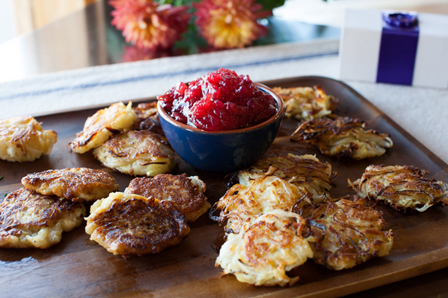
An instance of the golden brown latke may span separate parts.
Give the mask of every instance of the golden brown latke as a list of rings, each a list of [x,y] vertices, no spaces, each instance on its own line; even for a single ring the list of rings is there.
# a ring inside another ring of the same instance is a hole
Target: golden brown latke
[[[276,87],[272,89],[279,94],[285,102],[286,108],[285,115],[288,117],[294,117],[300,120],[307,120],[324,117],[332,113],[336,108],[339,101],[332,96],[326,94],[320,86],[314,86],[312,87],[298,87],[286,88]]]
[[[0,247],[5,248],[36,248],[45,249],[60,242],[62,237],[62,232],[67,232],[72,230],[81,224],[85,213],[85,208],[82,204],[73,202],[53,196],[46,196],[25,188],[21,188],[8,194],[2,203],[0,203]]]
[[[308,205],[302,208],[294,208],[294,211],[300,214],[306,219],[310,226],[311,232],[310,236],[306,238],[313,249],[315,262],[334,270],[339,270],[351,268],[368,260],[374,257],[380,257],[388,255],[393,243],[393,235],[392,230],[384,231],[384,226],[385,222],[380,212],[375,210],[372,206],[367,205],[365,199],[354,196],[353,201],[346,199],[341,199],[332,202],[328,201],[314,205],[316,206]]]
[[[448,204],[448,184],[444,182],[432,179],[428,179],[424,177],[428,172],[413,166],[399,166],[371,165],[366,168],[361,178],[352,183],[349,180],[349,185],[362,197],[366,197],[378,201],[382,201],[399,211],[401,210],[412,209],[422,212],[426,210],[431,206],[440,205],[444,206]]]
[[[69,168],[65,169],[51,170],[29,174],[22,178],[21,182],[26,187],[44,195],[55,195],[75,202],[90,201],[100,199],[108,196],[110,192],[118,190],[119,186],[113,177],[104,171],[87,168]]]
[[[334,120],[328,118],[322,119],[315,119],[303,122],[291,136],[291,140],[296,141],[302,141],[317,146],[322,154],[331,156],[346,157],[350,157],[358,160],[381,155],[386,152],[385,148],[390,148],[394,145],[391,139],[387,134],[381,134],[373,130],[365,130],[365,122],[356,119],[352,119],[347,117],[341,118]]]
[[[242,231],[238,234],[229,234],[226,242],[222,245],[216,262],[216,266],[220,266],[224,269],[224,274],[234,274],[239,281],[259,286],[272,286],[277,285],[284,286],[291,285],[298,281],[299,276],[289,277],[286,272],[305,263],[307,259],[313,257],[313,253],[308,243],[302,236],[302,232],[306,225],[305,220],[295,213],[278,210],[273,210],[256,218],[252,221],[246,222]]]
[[[241,184],[236,184],[229,189],[224,196],[217,201],[212,208],[210,213],[210,217],[221,225],[226,224],[225,229],[227,233],[239,233],[245,221],[255,218],[259,215],[276,209],[280,209],[289,211],[297,201],[301,202],[307,198],[307,193],[290,183],[274,175],[266,175],[251,181],[249,188]],[[218,210],[220,210],[219,216],[214,216],[213,213]]]
[[[163,137],[157,134],[144,130],[135,131],[133,130],[114,135],[102,145],[93,151],[95,158],[101,162],[105,166],[126,174],[136,176],[154,176],[158,174],[170,172],[175,167],[174,152],[165,141]]]
[[[99,110],[92,116],[87,119],[84,125],[83,131],[77,133],[76,138],[68,144],[75,153],[84,153],[92,149],[100,146],[115,132],[122,130],[126,130],[130,129],[137,118],[136,114],[132,109],[132,104],[130,101],[127,106],[120,102],[113,104],[107,108]]]
[[[157,101],[146,103],[140,103],[137,107],[133,108],[133,109],[137,116],[137,120],[134,123],[132,129],[135,130],[147,130],[164,136],[164,133],[160,124],[158,116],[157,107]]]
[[[111,253],[122,256],[151,254],[159,252],[169,247],[178,245],[188,234],[190,230],[186,222],[185,217],[170,201],[162,201],[133,194],[127,194],[116,192],[110,194],[107,198],[96,201],[91,207],[91,212],[89,217],[87,217],[86,233],[90,235],[90,239],[98,243]]]
[[[136,178],[131,181],[125,193],[140,195],[146,197],[151,197],[160,200],[167,200],[173,203],[179,211],[180,211],[185,215],[187,222],[193,222],[203,214],[210,208],[210,204],[204,194],[206,187],[205,183],[196,176],[192,177],[187,177],[186,174],[178,175],[164,174],[160,174],[152,178],[145,177],[143,178]]]
[[[33,161],[41,157],[42,153],[48,155],[51,153],[53,146],[57,141],[57,133],[52,130],[43,130],[39,122],[38,122],[32,117],[15,117],[1,121],[0,122],[0,159],[1,159],[13,162],[20,162]]]
[[[328,192],[332,187],[333,183],[329,180],[337,174],[332,172],[330,163],[321,163],[314,155],[303,155],[299,156],[289,153],[288,155],[276,156],[263,159],[258,161],[248,169],[237,172],[239,183],[249,187],[251,181],[268,173],[279,177],[297,186],[304,192],[309,192],[311,198],[316,202],[324,200],[324,195],[329,196]]]

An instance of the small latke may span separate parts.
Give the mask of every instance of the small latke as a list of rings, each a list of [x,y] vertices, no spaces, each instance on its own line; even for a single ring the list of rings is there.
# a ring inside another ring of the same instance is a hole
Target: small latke
[[[77,133],[76,138],[71,142],[69,144],[72,150],[77,153],[84,153],[94,148],[101,146],[113,133],[117,131],[130,129],[137,117],[132,108],[132,104],[130,101],[126,107],[122,102],[113,104],[107,108],[99,110],[93,115],[87,119],[84,125],[83,131]]]
[[[48,155],[51,153],[53,146],[57,141],[57,133],[52,130],[43,130],[39,122],[38,122],[32,117],[15,117],[0,121],[0,159],[13,162],[22,162],[33,161],[41,157],[42,153]]]
[[[408,208],[422,212],[433,206],[439,205],[444,206],[448,204],[448,184],[444,182],[426,178],[425,175],[429,173],[414,166],[401,166],[369,165],[366,169],[361,178],[352,183],[349,180],[349,185],[362,197],[366,197],[378,201],[382,201],[389,205],[397,211],[404,211]]]
[[[0,203],[0,247],[5,248],[36,248],[45,249],[60,242],[62,237],[62,232],[67,232],[72,230],[81,224],[85,215],[85,208],[82,204],[73,202],[53,196],[46,196],[25,188],[21,188],[8,194],[2,203]]]
[[[308,198],[307,192],[284,180],[274,175],[266,175],[251,181],[249,187],[240,184],[236,184],[229,189],[214,205],[211,210],[211,218],[221,224],[225,224],[225,229],[227,233],[239,233],[243,225],[246,221],[256,217],[263,213],[278,209],[289,211],[297,202]],[[218,210],[220,211],[219,216],[213,216],[213,213]]]
[[[302,141],[317,146],[322,154],[340,157],[349,157],[358,160],[383,155],[387,148],[393,147],[393,142],[389,135],[379,133],[373,130],[365,130],[366,123],[358,119],[353,119],[346,117],[342,117],[334,120],[328,118],[320,119],[314,119],[303,122],[291,136],[291,141]]]
[[[307,259],[313,257],[313,253],[307,241],[303,238],[302,233],[306,225],[304,220],[295,213],[278,210],[273,210],[245,224],[242,232],[238,234],[229,234],[226,242],[222,245],[216,262],[216,266],[220,266],[224,269],[224,274],[234,274],[238,281],[260,286],[273,286],[277,285],[284,286],[291,285],[298,281],[299,276],[289,277],[286,272],[305,263]]]
[[[313,155],[304,154],[300,156],[290,153],[287,155],[283,155],[265,158],[258,161],[249,168],[244,170],[240,170],[237,174],[239,183],[249,187],[250,181],[269,173],[277,176],[297,186],[305,192],[309,192],[314,202],[319,202],[323,200],[325,196],[329,196],[328,192],[332,187],[332,183],[330,180],[334,175],[330,164],[321,162]]]
[[[133,109],[137,116],[137,120],[134,123],[132,127],[133,130],[146,130],[151,131],[160,135],[164,136],[163,130],[159,121],[157,109],[157,101],[146,103],[141,103],[137,105],[138,106]]]
[[[91,235],[90,239],[96,242],[111,253],[126,257],[130,255],[140,255],[157,253],[169,247],[178,245],[188,234],[190,230],[186,222],[185,217],[170,201],[162,201],[133,194],[127,194],[116,192],[110,194],[107,198],[96,201],[91,207],[90,214],[86,219],[87,223],[85,230],[87,234]]]
[[[367,261],[374,257],[382,257],[388,255],[393,243],[394,238],[392,230],[384,231],[385,223],[381,213],[368,204],[365,199],[354,196],[353,200],[344,199],[344,198],[332,202],[328,201],[314,205],[316,206],[307,205],[303,208],[294,208],[294,211],[300,214],[306,219],[310,226],[311,230],[310,235],[306,238],[313,250],[314,254],[313,258],[315,262],[334,270],[341,270],[350,268]]]
[[[144,130],[135,131],[135,130],[129,131],[113,135],[109,140],[93,151],[94,157],[105,166],[126,174],[136,176],[154,176],[158,174],[170,172],[175,167],[174,155],[174,151],[168,146],[160,135]]]
[[[119,186],[113,177],[104,171],[87,168],[69,168],[65,169],[51,170],[29,174],[22,178],[21,182],[26,187],[44,195],[55,195],[76,202],[90,201],[100,199],[108,196],[110,192],[118,190]]]
[[[315,86],[311,87],[298,87],[286,88],[276,87],[272,89],[281,96],[285,103],[286,106],[285,117],[293,117],[299,120],[307,120],[324,117],[332,113],[332,111],[336,109],[338,102],[334,97],[326,94],[320,86]]]
[[[191,177],[187,177],[186,174],[179,175],[165,174],[159,174],[152,178],[146,177],[133,179],[125,191],[125,193],[140,195],[146,197],[151,197],[160,200],[167,200],[173,203],[179,211],[180,211],[185,215],[187,222],[193,222],[203,214],[210,208],[210,204],[204,194],[206,187],[205,183],[196,176]]]

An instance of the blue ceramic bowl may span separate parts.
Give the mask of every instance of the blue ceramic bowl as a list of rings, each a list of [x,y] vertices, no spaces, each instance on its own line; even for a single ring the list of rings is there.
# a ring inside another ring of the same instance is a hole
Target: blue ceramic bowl
[[[212,132],[195,128],[179,122],[170,117],[162,107],[158,105],[159,120],[166,137],[177,154],[184,160],[194,167],[207,172],[216,173],[230,173],[248,167],[258,160],[268,149],[271,144],[274,140],[280,127],[284,115],[285,109],[284,103],[280,96],[267,86],[257,83],[253,83],[259,88],[273,97],[277,105],[277,110],[275,114],[267,120],[257,125],[246,128],[235,130]]]

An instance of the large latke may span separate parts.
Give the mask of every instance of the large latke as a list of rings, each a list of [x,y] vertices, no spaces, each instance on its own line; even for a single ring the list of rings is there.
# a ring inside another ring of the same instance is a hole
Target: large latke
[[[296,186],[303,192],[308,192],[313,200],[313,201],[318,202],[323,200],[325,196],[329,196],[328,192],[332,187],[332,183],[330,180],[334,174],[329,163],[320,162],[315,156],[306,154],[300,156],[289,153],[288,155],[284,155],[265,158],[258,161],[248,169],[239,171],[237,175],[240,184],[250,187],[250,181],[269,173],[279,177]]]
[[[105,166],[126,174],[136,176],[154,176],[158,174],[170,172],[175,167],[174,152],[160,135],[144,130],[135,131],[135,130],[129,131],[113,135],[110,139],[93,151],[94,156]]]
[[[224,196],[217,201],[212,208],[211,212],[220,211],[219,216],[212,216],[212,219],[217,221],[221,224],[225,224],[226,233],[239,233],[242,227],[245,222],[262,214],[273,210],[280,209],[289,211],[298,201],[308,198],[307,193],[290,183],[274,175],[266,175],[251,181],[249,186],[245,186],[241,184],[236,184],[229,189]]]
[[[107,108],[99,110],[92,116],[87,119],[84,125],[83,131],[79,132],[74,140],[68,144],[75,153],[84,153],[103,144],[113,133],[117,131],[130,129],[137,117],[132,108],[132,103],[130,102],[126,106],[120,102],[113,104]]]
[[[180,175],[163,174],[159,174],[152,178],[146,177],[133,179],[125,191],[125,193],[136,194],[146,197],[151,197],[160,200],[167,200],[173,203],[179,211],[180,211],[185,215],[187,222],[193,222],[203,214],[210,208],[210,204],[204,194],[206,187],[205,183],[196,176],[188,177],[184,174]]]
[[[53,196],[46,196],[25,188],[21,188],[8,194],[2,203],[0,203],[0,247],[7,248],[37,248],[44,249],[60,242],[62,237],[62,232],[67,232],[72,230],[81,224],[85,213],[85,208],[82,204],[73,202]]]
[[[302,233],[305,226],[305,222],[301,217],[294,213],[280,210],[273,210],[245,224],[243,230],[238,234],[229,234],[226,242],[222,245],[216,262],[216,266],[220,266],[224,269],[224,274],[233,274],[239,281],[259,286],[271,286],[278,285],[282,286],[291,285],[298,281],[299,276],[289,277],[286,272],[305,263],[307,259],[313,257],[313,253],[307,241],[303,238]]]
[[[316,263],[324,265],[333,270],[339,270],[351,268],[368,260],[374,257],[380,257],[388,255],[393,243],[393,235],[392,231],[385,231],[384,226],[385,222],[380,212],[375,210],[373,207],[366,204],[366,200],[355,196],[353,201],[346,199],[341,199],[333,202],[327,201],[319,203],[314,206],[308,205],[302,208],[294,208],[294,211],[302,215],[307,221],[311,228],[311,235],[306,238],[312,247],[314,254],[313,258]]]
[[[186,222],[185,217],[170,201],[162,201],[133,194],[127,194],[116,192],[110,194],[107,198],[97,201],[92,205],[90,214],[87,218],[86,233],[90,235],[90,239],[96,242],[113,254],[125,256],[132,255],[140,255],[157,253],[165,249],[179,244],[188,234],[190,230]]]
[[[26,187],[44,195],[53,195],[74,201],[91,201],[107,197],[110,192],[118,190],[119,186],[113,177],[104,171],[87,168],[68,168],[66,169],[50,170],[29,174],[22,178],[21,182]]]

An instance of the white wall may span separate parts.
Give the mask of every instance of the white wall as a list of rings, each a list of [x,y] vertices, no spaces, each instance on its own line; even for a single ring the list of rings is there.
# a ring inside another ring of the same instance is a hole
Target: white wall
[[[16,36],[17,32],[15,23],[15,19],[13,7],[13,0],[0,0],[0,44]]]

